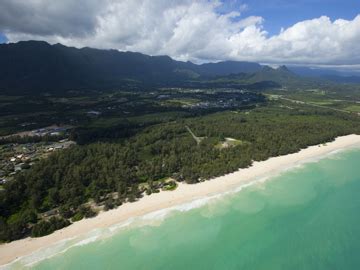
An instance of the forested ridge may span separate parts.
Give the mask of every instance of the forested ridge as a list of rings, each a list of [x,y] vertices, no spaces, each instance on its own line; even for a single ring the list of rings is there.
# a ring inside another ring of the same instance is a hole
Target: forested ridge
[[[39,236],[68,225],[68,219],[77,220],[85,216],[93,216],[92,210],[82,205],[92,199],[97,203],[105,203],[110,208],[128,201],[133,201],[142,196],[143,190],[138,186],[146,182],[150,188],[146,193],[157,192],[158,188],[154,183],[158,180],[170,177],[188,183],[195,183],[228,173],[251,165],[253,161],[265,160],[270,157],[296,152],[305,147],[330,141],[338,136],[354,133],[360,134],[360,123],[357,117],[328,111],[299,108],[289,110],[273,105],[246,111],[229,111],[164,123],[148,127],[126,140],[92,143],[75,147],[56,153],[34,165],[31,169],[20,174],[12,181],[5,184],[5,192],[0,192],[0,241],[9,241],[29,235],[32,229],[33,236]],[[58,207],[60,214],[57,220],[52,220],[54,226],[38,220],[36,215]],[[235,138],[239,143],[232,147],[223,148],[215,147],[226,138]],[[185,127],[189,126],[197,136],[202,137],[202,141],[198,144]]]
[[[217,63],[207,63],[200,65],[189,62],[176,61],[168,56],[152,56],[134,52],[123,52],[116,50],[105,50],[86,48],[79,49],[58,44],[51,45],[43,41],[21,41],[17,43],[0,44],[0,60],[4,64],[0,66],[0,89],[7,93],[28,94],[49,92],[56,93],[62,93],[69,90],[116,89],[125,85],[131,87],[135,85],[167,85],[177,83],[182,84],[187,81],[202,76],[212,76],[227,75],[233,73],[247,72],[251,73],[261,70],[261,65],[257,63],[233,61],[228,61]]]

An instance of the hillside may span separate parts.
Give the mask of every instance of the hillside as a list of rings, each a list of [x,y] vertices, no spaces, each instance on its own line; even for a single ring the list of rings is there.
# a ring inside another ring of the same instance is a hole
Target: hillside
[[[246,73],[232,74],[225,76],[218,76],[214,82],[225,84],[229,84],[230,83],[235,84],[250,85],[257,84],[265,85],[269,88],[273,87],[277,88],[282,87],[288,88],[293,90],[310,88],[315,87],[329,86],[333,84],[329,81],[319,78],[312,78],[300,76],[296,74],[290,70],[285,66],[281,66],[278,68],[274,68],[267,66],[263,66],[259,71],[251,73]]]
[[[12,44],[0,44],[0,60],[2,64],[0,68],[0,91],[8,93],[18,92],[25,93],[53,92],[59,90],[88,89],[103,89],[120,87],[126,85],[133,84],[160,85],[181,82],[201,76],[215,76],[243,72],[252,72],[262,69],[258,63],[238,62],[225,62],[197,65],[190,62],[176,61],[167,56],[152,56],[131,52],[122,52],[114,50],[103,50],[87,48],[78,49],[64,46],[60,44],[53,45],[39,41],[29,41]]]

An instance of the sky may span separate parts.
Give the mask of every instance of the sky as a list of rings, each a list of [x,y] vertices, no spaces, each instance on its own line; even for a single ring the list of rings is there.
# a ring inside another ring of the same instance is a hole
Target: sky
[[[136,51],[152,55],[168,55],[178,60],[191,61],[198,63],[226,60],[253,61],[272,64],[288,64],[358,68],[360,64],[360,0],[148,0],[64,0],[60,1],[44,0],[0,0],[0,42],[15,42],[23,40],[44,40],[50,43],[61,43],[68,46],[81,47],[91,47],[105,49],[117,49],[123,51]]]

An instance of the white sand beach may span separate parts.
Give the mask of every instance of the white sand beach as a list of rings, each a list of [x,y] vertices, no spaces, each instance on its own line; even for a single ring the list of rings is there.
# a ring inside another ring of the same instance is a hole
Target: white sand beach
[[[90,219],[85,219],[75,223],[50,235],[39,238],[27,238],[0,245],[0,265],[7,264],[20,257],[27,256],[40,249],[49,247],[62,240],[88,233],[94,229],[107,227],[124,222],[130,218],[141,216],[159,210],[182,204],[211,195],[229,191],[250,183],[255,180],[274,175],[282,171],[297,165],[320,158],[335,151],[356,147],[360,146],[360,135],[349,135],[338,137],[335,141],[322,145],[312,146],[293,154],[271,158],[265,161],[260,162],[256,162],[250,167],[245,169],[241,169],[233,173],[194,185],[190,185],[181,183],[175,191],[163,191],[159,193],[144,197],[138,201],[133,203],[127,203],[113,210],[99,213],[99,215]]]

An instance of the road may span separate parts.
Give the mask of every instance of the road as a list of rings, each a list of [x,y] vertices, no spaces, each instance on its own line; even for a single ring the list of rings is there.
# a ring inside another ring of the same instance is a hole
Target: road
[[[326,109],[332,110],[345,113],[350,113],[357,114],[357,113],[340,109],[333,108],[325,106],[315,104],[307,102],[297,100],[281,97],[279,97],[280,99],[288,101],[299,104],[303,104],[315,107]]]
[[[185,126],[188,131],[192,136],[197,143],[198,144],[200,144],[203,138],[204,137],[197,137],[191,130],[188,126]]]

